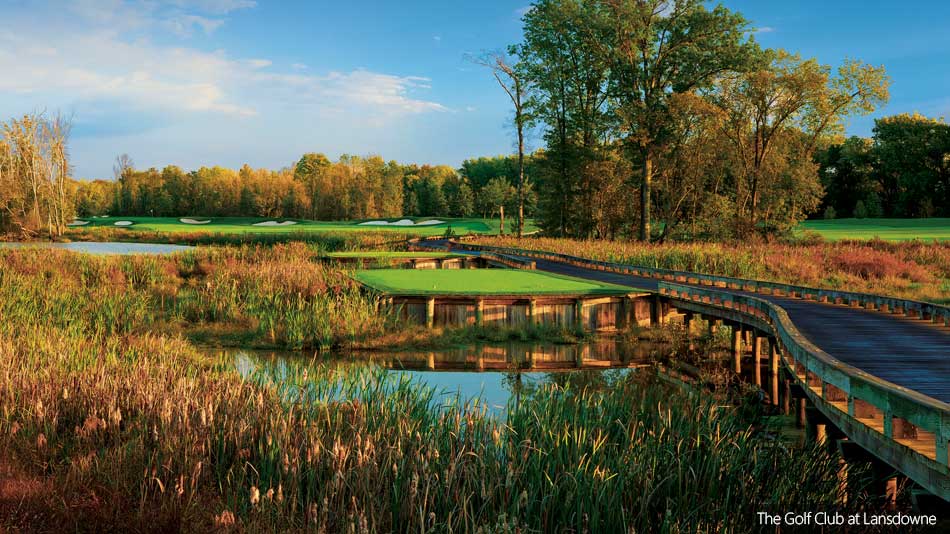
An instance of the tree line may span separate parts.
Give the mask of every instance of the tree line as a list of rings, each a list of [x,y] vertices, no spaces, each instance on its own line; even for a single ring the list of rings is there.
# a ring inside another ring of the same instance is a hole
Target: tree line
[[[830,219],[841,217],[950,217],[950,126],[941,119],[928,118],[917,114],[902,114],[876,120],[872,138],[852,137],[830,145],[818,153],[816,158],[820,165],[820,173],[825,192],[821,210],[824,217]]]
[[[882,68],[847,59],[837,69],[783,50],[762,49],[754,40],[754,30],[742,16],[719,5],[709,10],[703,0],[537,0],[524,17],[524,40],[486,61],[511,97],[511,87],[518,88],[513,122],[518,132],[526,125],[539,131],[545,147],[535,154],[533,181],[538,197],[536,220],[549,235],[652,239],[734,236],[786,230],[816,210],[822,199],[822,185],[814,155],[842,132],[846,117],[871,112],[888,99],[888,80]]]
[[[328,220],[344,220],[409,216],[473,217],[495,217],[503,206],[511,213],[516,207],[516,194],[510,178],[514,170],[513,157],[501,156],[468,160],[457,170],[448,166],[402,164],[375,156],[364,157],[345,155],[334,162],[322,154],[309,153],[302,156],[294,166],[278,170],[254,169],[247,165],[237,170],[214,166],[187,172],[172,164],[162,169],[137,170],[129,156],[117,157],[113,180],[79,181],[76,190],[76,212],[80,217],[106,214],[138,216],[247,216]],[[532,199],[526,206],[531,216],[534,203]]]

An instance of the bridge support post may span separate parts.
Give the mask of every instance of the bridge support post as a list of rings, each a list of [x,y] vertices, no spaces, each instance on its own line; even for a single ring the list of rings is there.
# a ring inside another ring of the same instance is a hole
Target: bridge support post
[[[763,341],[763,337],[756,335],[754,336],[753,347],[754,373],[755,384],[760,387],[762,386],[761,367],[761,356]]]
[[[476,350],[476,369],[480,371],[484,371],[484,346],[479,345]]]
[[[527,309],[527,320],[528,324],[533,325],[537,324],[536,309],[536,300],[532,298],[533,299],[529,299]]]
[[[479,327],[483,325],[484,317],[484,299],[477,299],[475,303],[475,324]]]
[[[427,360],[426,365],[427,369],[432,370],[436,369],[435,368],[435,353],[430,351],[427,355]]]
[[[740,325],[734,324],[732,330],[732,344],[734,363],[734,370],[737,374],[741,374],[742,368],[741,364],[742,354],[742,330]]]
[[[779,386],[778,382],[779,372],[779,356],[777,342],[773,337],[769,341],[769,345],[770,359],[769,357],[770,373],[771,399],[772,406],[779,406]]]
[[[807,399],[804,395],[798,398],[797,397],[796,412],[796,426],[799,428],[805,428],[807,417],[806,411],[807,409]]]
[[[685,333],[687,341],[689,351],[695,350],[695,345],[693,339],[692,332],[691,332],[694,314],[692,312],[686,311],[684,314],[684,323]]]
[[[427,328],[431,328],[434,326],[435,306],[435,297],[431,297],[426,299],[426,324]]]
[[[786,375],[783,380],[783,388],[781,401],[782,405],[782,414],[788,416],[791,412],[791,400],[792,396],[791,391],[791,381]]]

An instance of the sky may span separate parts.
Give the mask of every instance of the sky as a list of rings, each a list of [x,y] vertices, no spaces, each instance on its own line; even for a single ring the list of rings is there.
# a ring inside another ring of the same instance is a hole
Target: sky
[[[76,178],[109,178],[115,156],[127,152],[139,169],[174,164],[186,169],[215,165],[278,168],[291,165],[305,152],[322,152],[335,159],[341,154],[378,154],[390,161],[459,165],[464,159],[513,151],[510,102],[486,69],[465,58],[521,41],[521,16],[530,8],[530,0],[436,1],[111,0],[0,0],[0,120],[36,111],[72,116],[71,155]],[[848,133],[870,136],[874,117],[916,111],[933,117],[950,115],[950,2],[919,0],[912,4],[872,1],[830,1],[726,0],[724,6],[744,13],[762,46],[784,48],[836,67],[846,56],[885,67],[892,80],[890,103],[871,116],[851,119]],[[536,135],[528,145],[541,145]]]

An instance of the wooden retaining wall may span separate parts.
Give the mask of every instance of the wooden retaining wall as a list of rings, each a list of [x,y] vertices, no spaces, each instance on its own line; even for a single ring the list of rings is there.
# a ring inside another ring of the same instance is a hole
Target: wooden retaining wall
[[[390,296],[390,304],[398,309],[401,317],[415,323],[435,327],[487,326],[518,327],[531,324],[569,330],[600,331],[610,331],[622,328],[634,321],[641,325],[649,325],[654,311],[652,295],[647,292],[614,296],[540,296],[532,297],[510,296],[433,296],[429,297],[409,296]]]

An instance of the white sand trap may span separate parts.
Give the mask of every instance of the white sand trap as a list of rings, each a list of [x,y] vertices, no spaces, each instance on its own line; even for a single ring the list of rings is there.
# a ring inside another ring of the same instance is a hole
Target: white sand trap
[[[445,221],[437,220],[427,220],[416,223],[409,219],[403,219],[393,222],[381,220],[367,221],[357,224],[360,225],[389,226],[424,226],[441,224]]]
[[[273,221],[262,221],[264,222],[254,223],[253,226],[286,226],[298,224],[294,221],[285,221],[281,222]]]
[[[207,224],[211,222],[211,220],[198,220],[187,218],[180,218],[179,221],[186,224],[198,225]]]
[[[113,226],[130,226],[134,224],[132,221],[128,221],[122,220],[124,221],[116,221]]]
[[[67,226],[81,226],[89,224],[89,221],[75,220],[70,223],[67,224]]]

